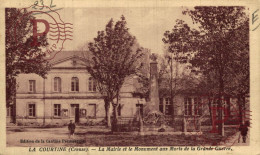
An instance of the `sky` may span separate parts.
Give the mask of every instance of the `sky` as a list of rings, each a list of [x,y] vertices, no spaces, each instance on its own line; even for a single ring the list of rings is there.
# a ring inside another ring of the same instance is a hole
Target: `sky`
[[[125,16],[130,33],[135,36],[138,42],[142,47],[150,49],[152,53],[156,53],[161,54],[164,50],[164,44],[162,40],[164,32],[172,29],[175,24],[176,19],[182,19],[192,27],[193,27],[191,18],[187,15],[183,15],[182,11],[186,9],[182,7],[166,7],[158,8],[148,7],[130,8],[124,7],[110,8],[101,8],[65,8],[57,11],[59,14],[61,19],[66,23],[73,23],[73,40],[66,40],[64,43],[64,50],[78,50],[88,42],[92,41],[97,35],[97,31],[104,30],[106,25],[112,17],[115,22],[120,19],[121,15]]]

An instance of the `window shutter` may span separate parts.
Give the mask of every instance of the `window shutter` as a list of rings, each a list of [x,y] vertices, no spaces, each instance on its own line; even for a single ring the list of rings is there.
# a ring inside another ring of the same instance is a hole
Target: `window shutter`
[[[57,78],[55,76],[54,81],[54,91],[57,91]]]
[[[36,80],[33,80],[33,91],[35,94],[36,90]]]
[[[62,82],[60,77],[59,81],[59,85],[58,89],[60,89],[57,91],[61,92],[62,87],[61,89],[62,86],[61,85]]]
[[[26,115],[25,113],[26,117],[29,117],[29,103],[27,103],[26,106]]]
[[[35,117],[37,117],[37,107],[36,103],[34,103],[35,107],[34,105],[35,109],[34,110],[35,114]]]

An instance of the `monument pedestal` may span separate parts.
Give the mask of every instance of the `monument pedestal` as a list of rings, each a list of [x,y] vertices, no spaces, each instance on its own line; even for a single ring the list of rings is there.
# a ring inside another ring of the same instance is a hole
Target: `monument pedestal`
[[[159,93],[158,78],[157,63],[156,59],[157,59],[155,55],[153,54],[151,55],[150,70],[150,88],[149,101],[147,105],[147,107],[149,110],[149,112],[155,111],[159,112]]]
[[[160,122],[164,116],[159,110],[159,94],[158,77],[157,64],[156,57],[155,55],[151,55],[150,70],[150,87],[149,102],[147,102],[146,106],[144,109],[144,122],[145,128],[153,128],[155,127],[151,127],[156,125],[157,128],[161,127],[162,122]]]

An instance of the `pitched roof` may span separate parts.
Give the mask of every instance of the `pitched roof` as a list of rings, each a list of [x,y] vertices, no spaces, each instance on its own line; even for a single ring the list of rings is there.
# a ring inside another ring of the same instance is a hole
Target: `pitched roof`
[[[80,57],[84,57],[84,53],[85,54],[87,53],[83,51],[60,51],[60,52],[56,54],[53,58],[49,60],[49,63],[52,64],[56,62],[58,62],[67,58],[70,58],[75,56]]]

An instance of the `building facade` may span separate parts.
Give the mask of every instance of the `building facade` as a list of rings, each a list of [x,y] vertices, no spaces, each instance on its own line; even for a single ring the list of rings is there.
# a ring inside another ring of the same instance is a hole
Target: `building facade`
[[[219,99],[211,97],[206,94],[205,95],[194,93],[179,93],[174,96],[172,105],[170,101],[171,100],[170,95],[160,96],[159,110],[163,113],[168,121],[174,119],[173,123],[177,130],[182,130],[183,120],[185,119],[188,132],[189,131],[195,131],[198,125],[205,126],[212,126],[212,120],[217,124],[222,122],[226,125],[239,125],[241,120],[242,122],[250,121],[250,105],[249,96],[240,101],[234,96],[227,96],[219,100],[222,102],[222,106],[218,108],[218,103]],[[223,113],[223,119],[219,120],[218,116],[218,112],[219,108]]]
[[[105,110],[103,98],[96,88],[96,82],[87,71],[85,67],[82,64],[82,60],[79,56],[67,54],[69,55],[62,58],[57,58],[51,61],[51,69],[47,74],[45,79],[35,74],[20,74],[17,78],[16,112],[16,123],[24,125],[50,124],[59,125],[65,124],[69,122],[69,120],[73,120],[77,123],[97,122],[101,122],[105,117]],[[139,97],[134,97],[133,93],[135,90],[133,83],[134,83],[134,77],[128,77],[125,82],[121,90],[120,95],[119,117],[130,118],[135,117],[137,107],[139,107]],[[112,112],[112,105],[109,111]]]
[[[83,63],[83,59],[74,52],[64,51],[61,55],[50,61],[51,67],[45,79],[35,74],[21,74],[16,78],[17,84],[16,104],[15,113],[17,125],[40,125],[44,124],[61,125],[67,124],[71,119],[77,123],[82,124],[92,122],[97,123],[101,122],[105,119],[106,115],[103,96],[97,90],[95,81],[87,71]],[[150,81],[150,88],[151,92],[150,97],[147,102],[137,94],[139,86],[136,77],[127,77],[121,90],[120,95],[118,112],[119,118],[130,119],[134,119],[140,112],[145,118],[144,109],[154,104],[152,110],[159,111],[165,115],[168,121],[172,122],[171,125],[182,127],[183,118],[191,121],[200,119],[203,125],[210,125],[212,118],[217,107],[217,99],[212,99],[209,101],[209,96],[193,93],[177,93],[173,98],[172,105],[169,93],[165,92],[157,95],[152,94],[158,93],[157,79]],[[224,115],[227,116],[226,124],[235,124],[239,123],[239,116],[243,114],[246,118],[249,113],[249,97],[245,100],[244,114],[239,113],[238,100],[234,97],[230,96],[223,99],[224,105]],[[151,61],[150,68],[150,72],[151,76],[157,77],[157,63]],[[12,121],[10,115],[13,113],[11,108],[7,108],[7,123]],[[154,97],[157,96],[158,100],[152,99]],[[109,112],[112,114],[112,105]]]

